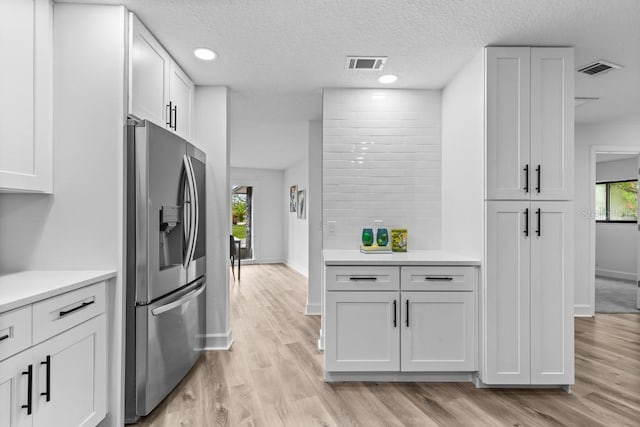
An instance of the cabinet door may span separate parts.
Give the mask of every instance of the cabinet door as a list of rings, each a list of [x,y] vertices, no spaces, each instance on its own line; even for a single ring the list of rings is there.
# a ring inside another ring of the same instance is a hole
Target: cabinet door
[[[532,199],[549,200],[569,200],[573,199],[574,157],[574,68],[573,48],[531,48],[531,137]]]
[[[530,47],[491,47],[486,49],[486,153],[486,199],[491,200],[529,199],[529,193],[526,189],[527,185],[527,173],[526,169],[530,169]]]
[[[34,391],[35,409],[33,421],[34,427],[49,426],[95,426],[104,418],[106,407],[106,355],[105,316],[101,315],[33,347],[33,360],[35,375]],[[49,356],[49,367],[45,364]],[[45,394],[49,391],[48,401]]]
[[[475,292],[401,292],[402,301],[401,363],[401,371],[475,371],[476,350],[475,339]]]
[[[325,330],[325,370],[330,372],[335,371],[396,371],[400,369],[399,292],[363,292],[327,292]]]
[[[185,73],[179,68],[175,62],[171,61],[170,84],[169,94],[173,109],[173,125],[175,133],[187,140],[191,140],[191,122],[194,91],[194,85]]]
[[[168,93],[170,62],[170,57],[159,43],[134,14],[129,13],[130,22],[129,95],[129,113],[141,119],[147,119],[164,128],[169,120],[167,108],[169,98]]]
[[[3,42],[0,47],[3,62],[0,68],[0,92],[2,99],[0,106],[0,191],[52,192],[52,4],[47,0],[1,0],[0,5],[0,38]]]
[[[533,384],[574,384],[574,360],[573,277],[574,266],[573,257],[573,218],[574,213],[571,202],[538,202],[532,204],[533,215],[532,220],[533,233],[531,240],[531,379]]]
[[[483,350],[484,354],[481,376],[482,381],[488,384],[530,384],[530,379],[530,240],[533,233],[530,222],[525,221],[532,218],[530,202],[504,202],[486,202],[486,239],[484,300]]]
[[[5,427],[27,427],[32,425],[32,415],[27,414],[27,409],[21,407],[28,404],[28,376],[27,372],[29,367],[32,363],[32,355],[31,350],[27,350],[12,357],[0,362],[0,426]]]

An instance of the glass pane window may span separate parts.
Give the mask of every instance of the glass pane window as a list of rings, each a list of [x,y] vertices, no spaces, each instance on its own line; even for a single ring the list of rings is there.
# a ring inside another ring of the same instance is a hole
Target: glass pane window
[[[621,181],[601,183],[596,184],[595,197],[596,220],[607,222],[637,222],[638,218],[638,180],[630,180],[628,181]]]
[[[596,184],[595,198],[596,220],[599,221],[606,221],[607,219],[606,204],[607,206],[606,195],[606,190],[607,184]]]
[[[609,221],[637,221],[637,193],[638,189],[637,185],[637,181],[629,181],[625,182],[617,182],[609,184]]]

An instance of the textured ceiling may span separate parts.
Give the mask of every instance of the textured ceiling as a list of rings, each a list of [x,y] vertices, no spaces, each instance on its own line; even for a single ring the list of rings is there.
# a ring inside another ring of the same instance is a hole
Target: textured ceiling
[[[384,55],[389,57],[384,72],[400,75],[396,88],[442,88],[483,46],[493,44],[550,45],[576,46],[576,65],[583,65],[595,59],[604,59],[623,65],[624,69],[596,77],[576,76],[576,96],[600,97],[598,101],[579,107],[576,111],[577,122],[640,122],[640,0],[354,0],[350,1],[328,0],[99,0],[95,3],[124,4],[137,14],[198,85],[227,85],[232,89],[231,118],[232,166],[283,168],[303,154],[307,135],[301,133],[299,122],[321,118],[321,87],[378,87],[379,72],[351,72],[344,70],[345,55]],[[211,64],[193,58],[192,49],[199,46],[207,46],[217,51],[220,57]],[[279,148],[265,154],[270,143]],[[264,150],[251,150],[260,145]]]

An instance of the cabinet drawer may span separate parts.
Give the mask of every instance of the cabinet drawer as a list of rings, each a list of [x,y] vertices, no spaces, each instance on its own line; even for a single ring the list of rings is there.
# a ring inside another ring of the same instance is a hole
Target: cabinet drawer
[[[105,310],[105,282],[100,282],[93,285],[89,286],[48,299],[33,305],[33,345],[41,342],[48,338],[73,327],[104,312]]]
[[[326,272],[326,283],[327,291],[371,290],[373,291],[392,290],[399,290],[399,267],[381,267],[359,266],[347,266],[345,267],[327,267]]]
[[[401,272],[401,290],[447,291],[471,291],[475,290],[475,267],[435,266],[423,267],[402,267]]]
[[[32,310],[30,305],[0,314],[0,361],[27,348],[31,345],[32,337],[32,320],[31,316]]]

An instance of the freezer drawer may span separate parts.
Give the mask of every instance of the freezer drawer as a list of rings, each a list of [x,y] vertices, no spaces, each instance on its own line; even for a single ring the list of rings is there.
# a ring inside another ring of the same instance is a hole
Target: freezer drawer
[[[201,353],[204,343],[205,313],[205,280],[202,278],[186,288],[172,294],[150,305],[136,307],[136,371],[137,415],[145,416],[158,405],[191,369]]]

